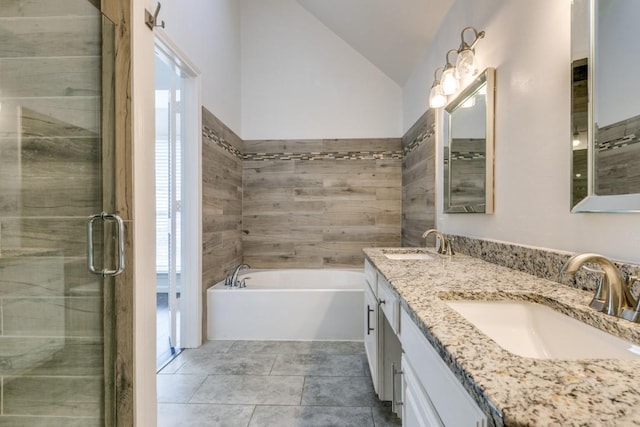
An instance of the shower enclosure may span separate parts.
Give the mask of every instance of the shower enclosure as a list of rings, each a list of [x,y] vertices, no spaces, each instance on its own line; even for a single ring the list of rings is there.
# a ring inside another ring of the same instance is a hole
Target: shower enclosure
[[[102,15],[100,0],[2,0],[0,6],[0,198],[0,425],[23,426],[94,426],[117,425],[115,377],[117,330],[114,300],[118,299],[115,274],[123,267],[124,228],[119,229],[116,212],[116,134],[115,59],[116,25]]]

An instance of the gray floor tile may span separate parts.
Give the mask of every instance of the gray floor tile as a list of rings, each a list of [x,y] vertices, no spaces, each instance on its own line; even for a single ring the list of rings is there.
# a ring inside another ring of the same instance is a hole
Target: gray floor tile
[[[202,353],[198,355],[191,355],[176,373],[183,374],[198,373],[228,375],[268,375],[272,369],[276,356],[267,354],[237,355],[213,353],[209,354]]]
[[[207,377],[207,374],[177,374],[173,375],[157,375],[157,401],[163,403],[187,403]]]
[[[207,341],[200,347],[193,349],[185,349],[172,361],[159,372],[161,374],[171,374],[175,373],[188,361],[195,358],[212,357],[221,358],[224,356],[213,356],[216,355],[226,354],[235,341],[223,340],[217,340],[215,341]]]
[[[158,405],[158,427],[246,427],[250,421],[254,408],[252,405],[224,405],[202,404],[176,404],[162,403]]]
[[[373,407],[372,410],[374,423],[375,427],[384,427],[401,426],[402,424],[401,419],[395,414],[391,410],[391,406],[381,406],[377,407]]]
[[[302,405],[319,406],[365,406],[372,407],[380,404],[371,385],[371,380],[366,377],[320,377],[310,376],[305,379],[302,401]]]
[[[209,375],[191,399],[191,403],[211,403],[244,404],[285,405],[299,405],[303,389],[304,377],[298,376],[265,376],[243,375]]]
[[[361,354],[365,352],[363,341],[313,341],[311,344],[311,351],[314,353],[341,354]]]
[[[309,341],[235,341],[229,350],[230,353],[245,354],[251,353],[270,354],[304,354],[311,353],[312,351],[313,342]]]
[[[350,427],[368,427],[373,426],[373,422],[371,408],[367,407],[331,407],[267,406],[257,406],[249,426],[252,427],[281,427],[285,426],[292,427],[296,426],[313,427],[339,426]]]
[[[277,356],[275,363],[271,371],[271,375],[302,375],[325,376],[363,376],[364,374],[362,359],[360,355],[343,355],[321,354],[282,354]]]

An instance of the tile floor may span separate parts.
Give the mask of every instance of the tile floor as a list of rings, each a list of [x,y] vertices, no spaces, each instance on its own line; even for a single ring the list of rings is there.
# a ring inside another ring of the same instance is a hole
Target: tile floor
[[[231,426],[318,427],[336,426],[363,427],[401,426],[400,420],[390,411],[388,405],[378,400],[373,390],[362,342],[224,341],[209,341],[199,348],[186,350],[158,374],[158,427],[188,426],[193,427]]]

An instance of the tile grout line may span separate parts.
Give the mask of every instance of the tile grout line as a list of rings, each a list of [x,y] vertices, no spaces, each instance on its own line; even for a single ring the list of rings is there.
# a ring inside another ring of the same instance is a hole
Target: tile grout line
[[[301,407],[303,406],[302,404],[304,392],[304,388],[306,383],[307,375],[303,376],[303,381],[301,393],[300,398],[300,402],[299,406]]]
[[[253,419],[258,405],[256,403],[254,406],[253,404],[253,409],[251,415],[247,424],[247,427],[249,427],[250,426]]]

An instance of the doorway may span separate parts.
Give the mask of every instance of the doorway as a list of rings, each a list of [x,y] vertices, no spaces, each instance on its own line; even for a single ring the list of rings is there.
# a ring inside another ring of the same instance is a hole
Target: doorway
[[[198,298],[200,286],[199,256],[200,252],[200,195],[199,188],[200,150],[198,82],[197,73],[169,41],[161,37],[156,39],[155,60],[155,84],[156,140],[155,144],[156,246],[157,355],[157,370],[161,369],[180,352],[181,348],[199,346],[199,330],[193,328],[200,317]]]

